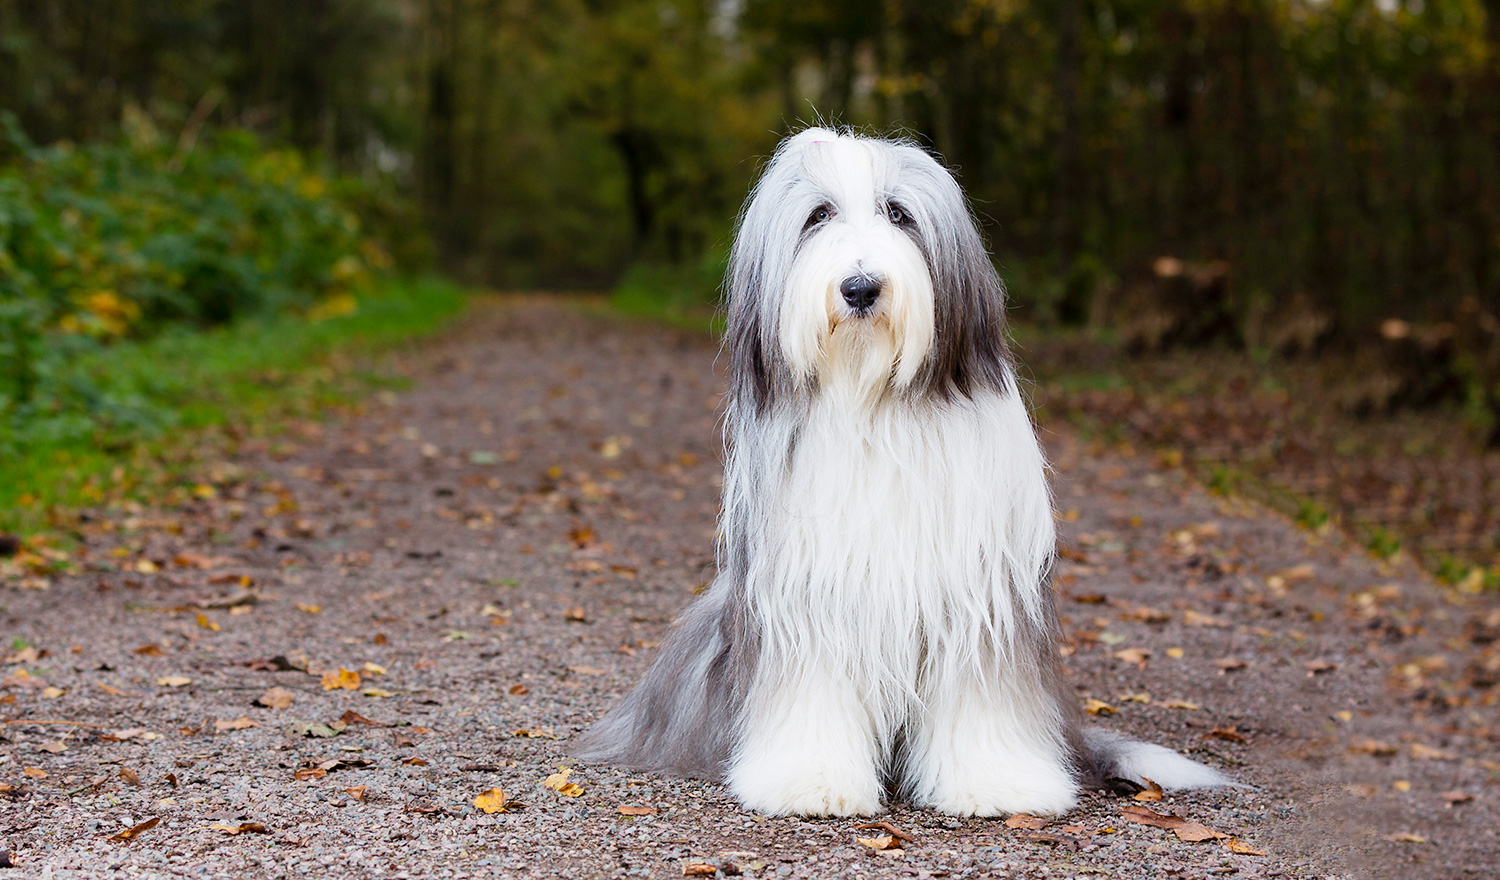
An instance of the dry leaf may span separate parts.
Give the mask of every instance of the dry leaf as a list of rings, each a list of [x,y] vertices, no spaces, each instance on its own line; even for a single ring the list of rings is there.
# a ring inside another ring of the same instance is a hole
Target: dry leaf
[[[55,699],[67,694],[66,690],[52,686],[48,686],[41,691],[42,696],[49,699]]]
[[[327,770],[320,767],[305,767],[295,771],[294,778],[298,781],[305,781],[322,778],[327,775]]]
[[[114,687],[102,682],[98,682],[97,685],[103,691],[114,696],[133,696],[133,694]]]
[[[1337,665],[1329,661],[1320,659],[1303,662],[1303,667],[1307,672],[1309,677],[1317,675],[1331,672],[1337,669]]]
[[[316,614],[320,613],[322,609],[320,605],[297,602],[294,606],[299,610],[309,614]]]
[[[1228,835],[1195,822],[1186,822],[1182,825],[1171,830],[1179,839],[1190,842],[1199,842],[1212,839],[1230,839]]]
[[[580,797],[584,792],[583,786],[568,781],[572,771],[570,767],[560,766],[558,772],[550,775],[542,782],[545,786],[569,797]]]
[[[239,718],[227,721],[215,721],[214,726],[216,731],[220,732],[245,729],[258,726],[258,723],[245,716]]]
[[[1221,628],[1229,626],[1228,622],[1219,618],[1188,609],[1183,612],[1182,621],[1185,625]]]
[[[1232,657],[1228,657],[1215,661],[1215,665],[1221,674],[1242,669],[1247,665],[1245,661]]]
[[[189,677],[178,675],[159,677],[156,681],[157,686],[170,687],[180,687],[185,686],[191,683],[191,679]]]
[[[1349,746],[1348,751],[1352,753],[1361,753],[1379,757],[1387,757],[1397,754],[1397,746],[1372,739],[1367,738],[1355,742]]]
[[[159,817],[154,817],[129,828],[121,831],[116,834],[109,837],[106,839],[117,841],[129,841],[134,839],[146,831],[156,826],[160,822]]]
[[[324,690],[336,690],[340,689],[351,690],[357,690],[360,686],[360,676],[358,672],[342,668],[335,671],[325,672],[321,677],[321,684]]]
[[[656,812],[655,808],[649,806],[627,805],[621,805],[617,807],[618,814],[629,816],[642,816],[651,815]]]
[[[1122,812],[1128,821],[1139,824],[1171,830],[1185,825],[1186,821],[1176,815],[1158,813],[1150,808],[1140,805],[1132,804],[1123,807]]]
[[[142,644],[133,650],[135,654],[146,656],[166,656],[166,652],[161,646],[154,643]]]
[[[121,767],[118,774],[121,779],[133,786],[139,786],[140,782],[138,774],[128,767]]]
[[[498,812],[509,812],[506,808],[506,797],[504,791],[497,787],[482,793],[473,799],[473,805],[487,814],[492,814]]]
[[[386,668],[373,662],[368,661],[363,664],[362,671],[371,675],[383,675],[387,672]]]
[[[568,609],[564,612],[564,619],[570,622],[587,623],[587,615],[585,609],[581,606],[575,606]]]
[[[222,626],[211,620],[204,614],[200,612],[196,616],[196,622],[199,627],[213,631],[220,631]]]
[[[1412,743],[1410,747],[1411,757],[1418,760],[1436,760],[1447,761],[1458,760],[1456,754],[1435,748],[1419,743]]]
[[[1471,802],[1475,799],[1472,793],[1461,790],[1451,790],[1441,794],[1443,799],[1448,806]]]
[[[579,675],[587,675],[591,676],[604,674],[605,670],[596,667],[579,665],[581,666],[568,666],[567,669],[572,672]]]
[[[908,843],[916,843],[915,838],[908,833],[903,831],[886,821],[862,823],[853,826],[855,830],[861,830],[876,829],[881,830],[900,841]]]
[[[1108,715],[1116,713],[1115,707],[1095,698],[1088,698],[1085,703],[1086,712],[1091,715]]]
[[[697,862],[685,863],[682,870],[683,876],[715,876],[718,871],[717,867],[709,863]]]
[[[1158,802],[1162,800],[1164,794],[1161,786],[1153,780],[1143,777],[1142,780],[1146,785],[1145,789],[1135,794],[1133,799],[1140,802]]]
[[[1266,852],[1256,849],[1250,845],[1234,837],[1230,837],[1224,840],[1225,845],[1231,852],[1242,855],[1261,856],[1265,856]]]
[[[1244,743],[1248,742],[1247,738],[1237,731],[1237,726],[1233,725],[1227,727],[1215,728],[1208,733],[1204,734],[1204,738],[1215,738],[1233,742]]]
[[[59,740],[38,746],[38,749],[45,752],[56,754],[60,754],[67,751],[67,746],[63,741]]]
[[[262,706],[277,710],[285,709],[292,705],[295,699],[295,693],[279,686],[270,688],[256,698],[255,702]]]
[[[261,823],[253,822],[246,822],[238,825],[216,824],[209,825],[211,829],[221,831],[233,836],[245,833],[254,833],[265,834],[269,833],[267,827]]]
[[[1201,709],[1201,705],[1187,700],[1170,700],[1159,704],[1165,708],[1187,710],[1196,710]]]
[[[33,767],[24,767],[22,771],[25,776],[32,778],[40,779],[47,778],[48,774],[45,770]]]
[[[1049,823],[1047,819],[1022,813],[1011,815],[1004,823],[1006,827],[1030,830],[1043,830]]]
[[[529,691],[528,687],[524,684],[519,683],[509,687],[508,692],[512,695],[526,695]]]
[[[896,838],[890,835],[881,835],[872,838],[856,837],[856,842],[875,850],[885,850],[898,848],[899,845]]]
[[[1152,653],[1151,649],[1140,648],[1128,648],[1115,652],[1112,656],[1122,661],[1140,666],[1144,666]]]

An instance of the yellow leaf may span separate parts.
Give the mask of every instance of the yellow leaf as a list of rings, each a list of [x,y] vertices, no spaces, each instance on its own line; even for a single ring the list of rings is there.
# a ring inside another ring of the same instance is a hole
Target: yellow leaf
[[[1115,707],[1095,698],[1089,698],[1085,704],[1085,708],[1088,714],[1093,715],[1105,715],[1114,714],[1116,711]]]
[[[246,716],[228,721],[215,721],[215,729],[221,732],[225,731],[245,729],[258,726],[256,722]]]
[[[578,784],[570,782],[571,768],[564,766],[559,766],[559,772],[549,775],[542,783],[547,787],[557,791],[562,794],[569,797],[578,797],[584,793],[584,789]]]
[[[351,690],[358,690],[361,682],[359,672],[341,668],[336,672],[331,671],[323,674],[321,678],[321,683],[324,690],[336,690],[340,689]]]
[[[177,675],[159,677],[156,681],[157,686],[170,687],[181,687],[190,684],[191,680],[189,677]]]
[[[487,814],[498,812],[507,812],[505,794],[501,788],[493,788],[473,798],[473,805]]]
[[[386,668],[375,663],[366,661],[363,665],[362,671],[372,675],[382,675],[386,673]]]
[[[58,698],[66,694],[66,690],[52,686],[48,686],[42,690],[42,694],[45,698],[54,699]]]
[[[220,631],[221,628],[219,624],[210,620],[204,613],[197,613],[196,618],[197,626],[214,631]]]
[[[300,610],[309,614],[318,614],[322,610],[320,605],[302,603],[301,601],[294,604]]]
[[[1226,847],[1232,852],[1242,855],[1263,856],[1267,854],[1264,851],[1258,850],[1246,843],[1234,837],[1229,837],[1224,842]]]

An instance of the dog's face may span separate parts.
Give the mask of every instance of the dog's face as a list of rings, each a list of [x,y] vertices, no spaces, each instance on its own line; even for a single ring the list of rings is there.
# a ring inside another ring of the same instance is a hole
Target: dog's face
[[[814,388],[870,400],[896,393],[970,394],[975,384],[1003,384],[1006,353],[1001,333],[1003,294],[956,182],[929,154],[912,145],[809,128],[783,142],[747,204],[735,245],[730,274],[730,343],[738,386],[760,410],[775,393]]]

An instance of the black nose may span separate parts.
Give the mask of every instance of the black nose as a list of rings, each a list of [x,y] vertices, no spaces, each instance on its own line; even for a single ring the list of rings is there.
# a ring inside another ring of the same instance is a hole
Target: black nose
[[[870,308],[877,299],[883,286],[880,280],[863,275],[847,278],[841,283],[840,290],[845,301],[850,307],[860,311],[864,311]]]

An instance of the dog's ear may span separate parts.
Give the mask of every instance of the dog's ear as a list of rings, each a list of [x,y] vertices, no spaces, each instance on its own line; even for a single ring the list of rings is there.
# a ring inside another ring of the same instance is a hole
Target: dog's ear
[[[905,147],[906,172],[916,178],[914,190],[920,194],[921,226],[919,240],[934,287],[934,346],[914,387],[945,398],[956,394],[968,397],[981,390],[1008,391],[1013,386],[1009,349],[1005,339],[1005,296],[1003,284],[991,261],[975,219],[955,178],[933,158],[915,147]]]

